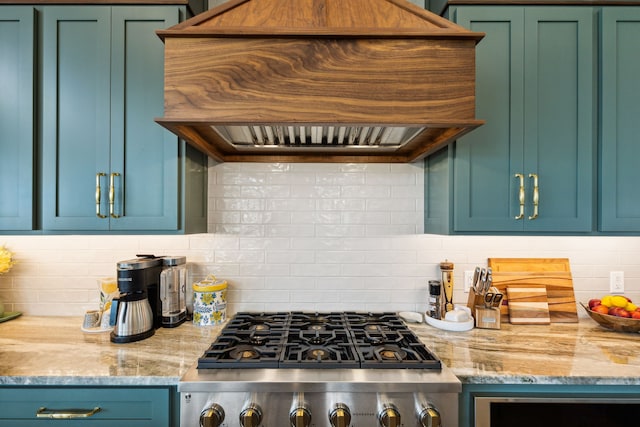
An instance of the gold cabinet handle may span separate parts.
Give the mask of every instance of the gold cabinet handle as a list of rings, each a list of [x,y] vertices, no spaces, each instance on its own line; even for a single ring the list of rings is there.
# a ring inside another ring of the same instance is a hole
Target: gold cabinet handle
[[[95,194],[96,208],[96,214],[98,218],[107,218],[107,215],[105,215],[101,214],[101,177],[106,176],[106,174],[101,172],[100,172],[96,174],[96,190]]]
[[[92,409],[48,409],[45,407],[39,407],[36,413],[37,418],[69,419],[74,418],[87,418],[92,416],[101,411],[101,407],[96,407]]]
[[[109,208],[110,216],[113,218],[118,218],[121,216],[115,214],[115,177],[120,175],[120,174],[116,172],[110,174],[109,200]]]
[[[529,216],[528,219],[530,220],[534,220],[538,217],[539,211],[539,194],[538,175],[531,172],[528,176],[534,180],[533,197],[533,215]]]
[[[516,221],[524,218],[525,193],[524,180],[524,175],[520,173],[516,173],[515,178],[519,179],[519,189],[518,193],[519,207],[520,208],[519,215],[515,216]]]

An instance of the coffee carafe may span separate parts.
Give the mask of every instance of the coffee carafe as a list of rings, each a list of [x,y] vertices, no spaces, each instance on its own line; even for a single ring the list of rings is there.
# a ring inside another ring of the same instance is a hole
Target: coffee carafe
[[[158,290],[163,261],[159,258],[152,256],[140,256],[138,258],[117,263],[117,278],[120,295],[113,299],[111,311],[111,323],[115,326],[110,336],[112,343],[124,343],[142,340],[151,336],[155,333],[155,328],[160,326],[159,316],[157,315],[159,307]]]
[[[163,269],[160,278],[161,322],[163,327],[177,327],[185,321],[187,316],[186,305],[186,288],[187,280],[186,257],[182,256],[166,256],[162,258],[163,262]]]

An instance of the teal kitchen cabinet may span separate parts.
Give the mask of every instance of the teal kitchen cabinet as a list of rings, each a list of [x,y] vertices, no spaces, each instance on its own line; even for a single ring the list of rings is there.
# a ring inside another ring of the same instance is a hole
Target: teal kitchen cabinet
[[[450,8],[451,18],[459,24],[474,31],[487,33],[476,49],[476,115],[487,122],[440,153],[426,160],[425,183],[425,231],[439,233],[576,233],[593,231],[595,219],[596,140],[595,136],[596,106],[595,54],[597,50],[594,11],[592,7],[458,6]]]
[[[105,387],[2,387],[0,391],[0,425],[20,427],[37,425],[48,426],[71,425],[75,426],[144,427],[168,427],[175,424],[172,412],[177,412],[170,387],[141,387],[137,388]],[[65,415],[68,419],[53,418]]]
[[[34,102],[35,10],[31,7],[0,6],[0,73],[0,157],[0,230],[32,230],[34,223],[34,150],[35,142],[34,125],[35,115]]]
[[[46,231],[149,231],[185,232],[206,231],[206,157],[195,154],[173,135],[153,121],[163,113],[163,69],[164,47],[154,30],[171,26],[179,22],[180,8],[173,6],[48,6],[42,8],[42,181],[42,228]],[[186,187],[199,189],[201,193],[192,197],[192,205],[187,202]]]
[[[603,7],[601,15],[601,103],[600,156],[601,160],[600,183],[600,213],[599,230],[605,232],[640,232],[640,176],[638,172],[638,159],[640,159],[640,77],[640,52],[638,48],[640,37],[640,7]]]

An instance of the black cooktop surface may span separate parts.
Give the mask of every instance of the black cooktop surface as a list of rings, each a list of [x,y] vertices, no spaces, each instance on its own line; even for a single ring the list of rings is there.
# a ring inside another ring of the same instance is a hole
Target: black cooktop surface
[[[323,313],[291,312],[240,312],[230,319],[216,340],[198,360],[198,369],[219,368],[330,368],[400,369],[404,368],[441,369],[441,362],[406,325],[402,319],[394,313],[329,312]]]

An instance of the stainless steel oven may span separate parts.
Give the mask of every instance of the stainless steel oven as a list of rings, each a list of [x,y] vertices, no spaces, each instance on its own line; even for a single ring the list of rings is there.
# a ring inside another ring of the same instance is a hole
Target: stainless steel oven
[[[555,395],[542,397],[500,397],[494,396],[474,397],[475,427],[538,427],[547,426],[580,427],[598,426],[609,427],[624,427],[637,422],[640,418],[640,398],[619,396],[603,397],[597,397]]]
[[[394,313],[293,313],[238,313],[226,325],[216,340],[180,381],[180,427],[236,426],[249,427],[329,427],[393,426],[458,427],[458,399],[462,384]]]

